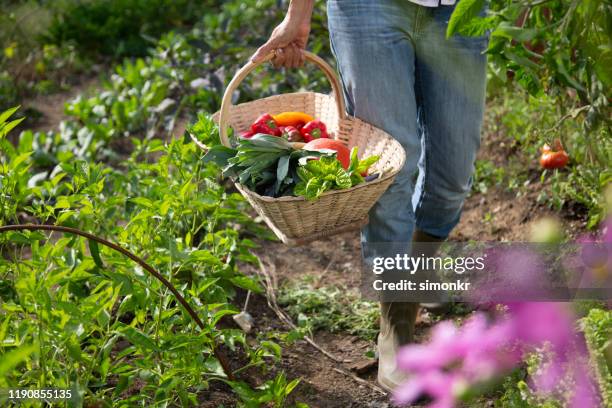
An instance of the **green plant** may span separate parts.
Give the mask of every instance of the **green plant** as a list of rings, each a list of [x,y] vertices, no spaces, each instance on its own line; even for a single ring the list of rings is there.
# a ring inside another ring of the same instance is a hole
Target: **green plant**
[[[567,197],[585,205],[589,213],[589,226],[594,227],[601,221],[603,214],[601,202],[592,195],[599,195],[610,181],[608,165],[612,160],[610,109],[609,101],[612,77],[608,68],[612,60],[612,48],[610,40],[612,7],[606,0],[585,1],[575,0],[569,1],[467,0],[458,5],[449,23],[447,34],[482,35],[489,31],[491,39],[487,50],[492,74],[498,84],[510,85],[516,82],[538,101],[554,101],[554,111],[545,121],[532,123],[536,131],[528,137],[537,136],[531,149],[536,149],[558,137],[568,149],[571,165],[581,165],[581,169],[569,169],[575,176],[571,182],[565,182],[565,176],[555,177],[553,184],[561,183],[553,194],[553,202],[563,206]],[[572,184],[585,172],[589,175],[578,190],[572,189]],[[479,14],[486,3],[490,7],[486,17]],[[580,127],[573,125],[566,126],[566,122],[578,122]],[[567,134],[565,129],[571,129],[573,133]]]
[[[299,379],[288,382],[285,374],[281,372],[275,379],[267,381],[262,385],[258,387],[254,390],[249,387],[238,388],[237,392],[246,407],[259,407],[263,405],[278,408],[286,407],[286,401],[287,397],[299,383]],[[299,403],[293,406],[295,408],[308,408],[306,404]]]
[[[485,194],[487,193],[489,187],[500,184],[504,181],[505,171],[502,167],[495,166],[491,161],[485,160],[477,160],[475,164],[475,172],[473,178],[474,179],[472,187],[472,191]]]
[[[0,15],[0,60],[0,108],[21,103],[19,99],[36,94],[45,94],[64,89],[67,85],[76,83],[80,75],[90,63],[78,54],[73,46],[57,46],[39,41],[39,37],[48,27],[50,21],[51,9],[60,7],[61,1],[47,2],[35,0],[4,2],[0,5],[1,10]]]
[[[1,138],[0,196],[0,225],[33,222],[75,227],[110,239],[142,256],[191,302],[206,328],[198,330],[168,290],[126,259],[102,247],[92,246],[87,240],[56,234],[48,237],[36,232],[0,233],[0,342],[2,349],[2,387],[66,387],[74,390],[73,405],[196,405],[214,383],[224,380],[238,393],[247,387],[240,377],[245,368],[260,369],[266,384],[251,396],[281,406],[297,383],[265,367],[281,358],[281,348],[271,339],[247,340],[243,332],[219,323],[239,310],[230,303],[238,290],[260,291],[257,280],[240,272],[238,264],[257,260],[249,251],[255,244],[248,238],[270,236],[270,232],[248,217],[243,199],[218,183],[219,167],[203,163],[201,153],[188,138],[161,140],[170,134],[178,118],[198,110],[216,110],[225,79],[219,68],[231,73],[247,59],[251,47],[261,41],[269,24],[244,23],[243,1],[223,2],[218,14],[206,14],[204,22],[185,34],[166,34],[147,58],[121,64],[98,96],[78,99],[65,108],[71,117],[56,132],[24,132],[17,138]],[[268,71],[267,76],[282,89],[295,89],[305,84],[317,86],[317,78]],[[240,361],[235,382],[226,377],[214,352],[219,347]],[[247,99],[261,94],[247,81],[239,97]],[[211,120],[206,123],[204,139],[219,138]],[[271,22],[279,20],[282,10],[264,15]],[[244,405],[256,405],[245,392]],[[227,44],[245,44],[228,51]],[[229,41],[216,41],[231,32]],[[226,31],[230,25],[239,29]]]
[[[221,166],[224,176],[236,178],[236,180],[250,189],[261,194],[275,197],[292,194],[298,178],[297,174],[302,167],[302,161],[309,157],[322,157],[323,153],[301,149],[294,149],[291,144],[282,138],[259,133],[248,139],[240,138],[235,149],[221,145],[212,146],[204,157],[205,162],[211,161]]]
[[[39,233],[23,231],[0,233],[0,337],[3,359],[0,381],[4,387],[44,388],[48,386],[73,389],[75,405],[121,401],[125,404],[161,405],[165,404],[196,405],[198,397],[215,381],[224,379],[237,390],[245,388],[243,382],[226,379],[215,350],[221,347],[246,356],[248,366],[264,366],[268,360],[280,358],[280,348],[268,340],[255,344],[247,343],[244,333],[235,329],[216,327],[221,318],[239,312],[230,302],[237,290],[261,291],[257,281],[240,273],[238,262],[257,262],[249,251],[254,245],[245,235],[261,234],[261,228],[242,212],[245,204],[239,195],[228,193],[214,181],[219,168],[203,164],[199,150],[186,139],[177,139],[165,146],[160,140],[133,140],[135,147],[120,171],[106,164],[93,164],[79,160],[60,162],[50,179],[29,172],[36,162],[25,144],[33,138],[23,138],[15,149],[4,139],[0,140],[7,148],[3,157],[0,178],[3,190],[2,224],[27,216],[40,222],[76,227],[102,237],[113,237],[121,247],[136,250],[193,305],[205,327],[198,329],[169,290],[122,256],[85,240],[66,235],[47,237]],[[261,392],[278,400],[286,397],[292,387],[273,376],[269,388]]]
[[[207,8],[218,6],[215,1],[167,0],[101,0],[84,2],[83,1],[65,1],[63,6],[56,9],[47,32],[43,34],[43,40],[48,43],[60,45],[70,43],[76,45],[81,53],[89,54],[94,53],[116,57],[131,56],[145,56],[152,41],[172,28],[191,25],[196,22]]]
[[[612,402],[612,310],[594,308],[589,311],[589,314],[580,321],[581,327],[584,332],[588,347],[591,354],[591,362],[594,367],[605,404],[610,405]]]

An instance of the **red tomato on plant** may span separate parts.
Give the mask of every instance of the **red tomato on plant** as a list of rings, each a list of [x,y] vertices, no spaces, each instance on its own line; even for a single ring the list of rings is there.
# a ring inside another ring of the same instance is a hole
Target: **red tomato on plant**
[[[563,148],[559,139],[556,139],[554,143],[554,149],[546,144],[542,147],[541,152],[540,163],[543,168],[548,169],[557,169],[562,168],[566,166],[569,160],[569,156]]]
[[[302,148],[308,150],[313,150],[328,149],[333,150],[337,152],[337,158],[345,169],[349,168],[350,162],[350,151],[343,142],[337,140],[326,138],[319,138],[321,139],[316,139],[309,142]]]
[[[326,125],[322,121],[318,120],[314,120],[305,124],[300,130],[305,142],[309,142],[316,139],[325,138],[330,138],[327,132]]]

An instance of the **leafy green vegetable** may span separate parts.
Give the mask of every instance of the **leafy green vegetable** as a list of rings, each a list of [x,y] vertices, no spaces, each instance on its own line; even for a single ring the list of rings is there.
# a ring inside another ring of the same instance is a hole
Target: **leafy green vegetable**
[[[301,181],[296,186],[294,190],[294,194],[303,196],[309,200],[317,199],[320,195],[327,191],[335,189],[346,189],[364,182],[364,178],[361,174],[366,172],[368,168],[378,160],[379,156],[372,156],[360,161],[358,158],[358,153],[357,148],[353,148],[351,152],[351,159],[349,168],[345,170],[337,159],[332,156],[326,156],[322,157],[318,160],[313,160],[309,161],[297,169],[297,173]]]
[[[362,160],[359,160],[358,155],[358,150],[355,146],[351,151],[350,163],[348,170],[351,175],[352,186],[365,182],[362,174],[365,174],[369,168],[379,160],[379,156],[370,156]]]
[[[378,160],[379,156],[372,156],[359,161],[357,148],[352,148],[349,168],[345,170],[336,158],[336,152],[328,149],[314,150],[294,149],[290,143],[281,138],[263,134],[256,134],[252,138],[239,140],[237,148],[231,148],[221,145],[212,146],[204,157],[204,162],[213,162],[222,167],[225,175],[234,178],[241,184],[259,194],[276,197],[287,195],[303,196],[313,201],[326,191],[334,189],[345,189],[364,182],[363,174]]]
[[[303,166],[299,167],[297,171],[299,177],[301,181],[297,184],[294,191],[296,195],[300,195],[310,200],[314,200],[326,191],[334,189],[343,189],[350,188],[352,184],[350,173],[344,169],[339,161],[335,157],[325,156],[316,161],[310,161]]]
[[[293,194],[293,189],[298,180],[296,171],[299,165],[299,161],[309,158],[317,158],[329,153],[299,149],[294,149],[291,144],[284,139],[278,137],[262,134],[256,134],[252,138],[239,140],[237,148],[231,148],[221,145],[213,145],[204,157],[204,162],[213,162],[222,167],[224,175],[234,178],[241,184],[259,194],[276,197]]]

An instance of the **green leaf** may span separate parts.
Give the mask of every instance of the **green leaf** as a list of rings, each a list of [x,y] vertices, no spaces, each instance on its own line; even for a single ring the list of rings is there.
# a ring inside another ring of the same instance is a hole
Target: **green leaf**
[[[143,197],[133,197],[128,200],[140,206],[148,208],[152,208],[154,206],[153,205],[152,201],[147,198]]]
[[[14,128],[25,119],[25,117],[23,118],[17,119],[12,121],[5,124],[0,124],[0,138],[5,136]]]
[[[19,244],[30,245],[31,242],[29,236],[22,232],[14,231],[16,232],[11,232],[9,235],[9,241],[15,242]]]
[[[359,164],[358,153],[358,148],[354,146],[351,150],[350,156],[350,160],[349,169],[348,167],[349,172],[352,172],[356,170]]]
[[[221,167],[227,166],[229,159],[234,157],[236,154],[236,149],[229,148],[223,145],[214,145],[207,151],[202,160],[205,163],[213,162]]]
[[[21,106],[16,106],[13,108],[8,109],[1,113],[0,114],[0,125],[8,120],[14,113],[18,111]]]
[[[10,352],[3,354],[0,358],[0,377],[4,377],[9,375],[12,369],[13,369],[21,363],[27,360],[29,356],[37,350],[38,346],[34,344],[30,345],[25,345],[18,348]]]
[[[236,286],[244,289],[249,290],[255,293],[261,293],[263,292],[262,288],[256,280],[247,276],[237,276],[230,279],[231,282]]]
[[[458,31],[460,27],[466,24],[480,13],[484,6],[486,0],[460,0],[458,3],[449,21],[446,34],[447,38],[449,38]]]
[[[0,113],[0,125],[7,121],[20,107],[21,106],[17,106],[15,107],[14,107],[4,111],[5,112]]]
[[[278,161],[277,173],[276,178],[280,181],[284,180],[288,173],[289,169],[289,165],[290,157],[288,156],[282,156]]]
[[[501,22],[497,27],[491,34],[491,37],[503,37],[512,40],[523,42],[533,40],[537,36],[538,32],[536,29],[523,28],[515,26],[508,22]]]
[[[159,348],[155,342],[142,332],[130,326],[122,325],[123,327],[116,333],[124,336],[129,342],[140,347],[145,350],[159,351]]]
[[[360,160],[356,171],[356,172],[360,174],[365,172],[374,164],[379,160],[379,156],[371,156],[361,161]]]
[[[323,156],[318,160],[312,160],[297,169],[297,173],[300,181],[296,186],[294,190],[294,194],[305,197],[309,200],[313,200],[317,198],[326,191],[333,189],[343,189],[352,187],[351,175],[334,156]]]
[[[342,169],[338,169],[336,173],[336,186],[340,189],[346,189],[351,187],[352,185],[350,175],[346,171]]]
[[[539,65],[528,58],[517,54],[513,52],[506,50],[504,54],[512,61],[521,66],[531,68],[529,69],[537,70],[539,69]]]
[[[286,385],[284,392],[285,392],[285,395],[289,395],[295,388],[300,382],[300,379],[295,379],[290,382],[290,383]]]
[[[98,244],[96,241],[89,239],[91,240],[88,240],[89,249],[92,257],[95,263],[99,268],[104,269],[104,265],[100,256],[100,254]]]

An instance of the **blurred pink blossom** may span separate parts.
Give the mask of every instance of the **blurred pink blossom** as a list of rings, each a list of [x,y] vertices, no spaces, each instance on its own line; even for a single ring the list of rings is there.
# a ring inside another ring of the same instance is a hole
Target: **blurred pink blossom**
[[[569,407],[590,408],[599,408],[601,403],[597,389],[597,385],[589,373],[588,366],[583,360],[574,368],[573,377],[574,383],[573,392],[570,399]]]
[[[433,329],[431,342],[427,344],[417,344],[404,347],[398,354],[398,366],[409,373],[415,374],[406,384],[399,388],[394,397],[396,402],[402,404],[411,403],[424,393],[434,399],[429,408],[438,408],[453,407],[457,398],[472,384],[487,381],[517,364],[520,359],[520,354],[513,351],[509,339],[511,325],[507,322],[499,322],[493,325],[489,324],[485,315],[481,313],[472,316],[460,330],[450,321],[441,322]]]
[[[410,375],[406,383],[399,387],[394,394],[394,400],[399,404],[410,404],[425,394],[433,400],[427,408],[452,408],[465,391],[472,387],[497,379],[518,365],[525,354],[544,347],[548,357],[531,380],[536,393],[563,398],[556,388],[567,378],[572,378],[574,385],[572,401],[586,402],[592,401],[592,405],[568,405],[572,407],[596,407],[599,400],[593,381],[583,361],[586,353],[583,340],[575,331],[573,314],[567,304],[548,302],[531,302],[527,303],[514,303],[506,305],[507,312],[490,322],[484,313],[476,313],[460,328],[448,321],[441,322],[433,329],[430,343],[409,345],[402,348],[398,354],[398,366]]]
[[[527,346],[531,345],[537,346],[547,342],[551,343],[553,349],[556,353],[565,354],[569,347],[575,342],[576,338],[574,327],[574,316],[568,304],[552,302],[517,302],[506,305],[511,318],[509,319],[513,326],[512,331],[514,339]]]

